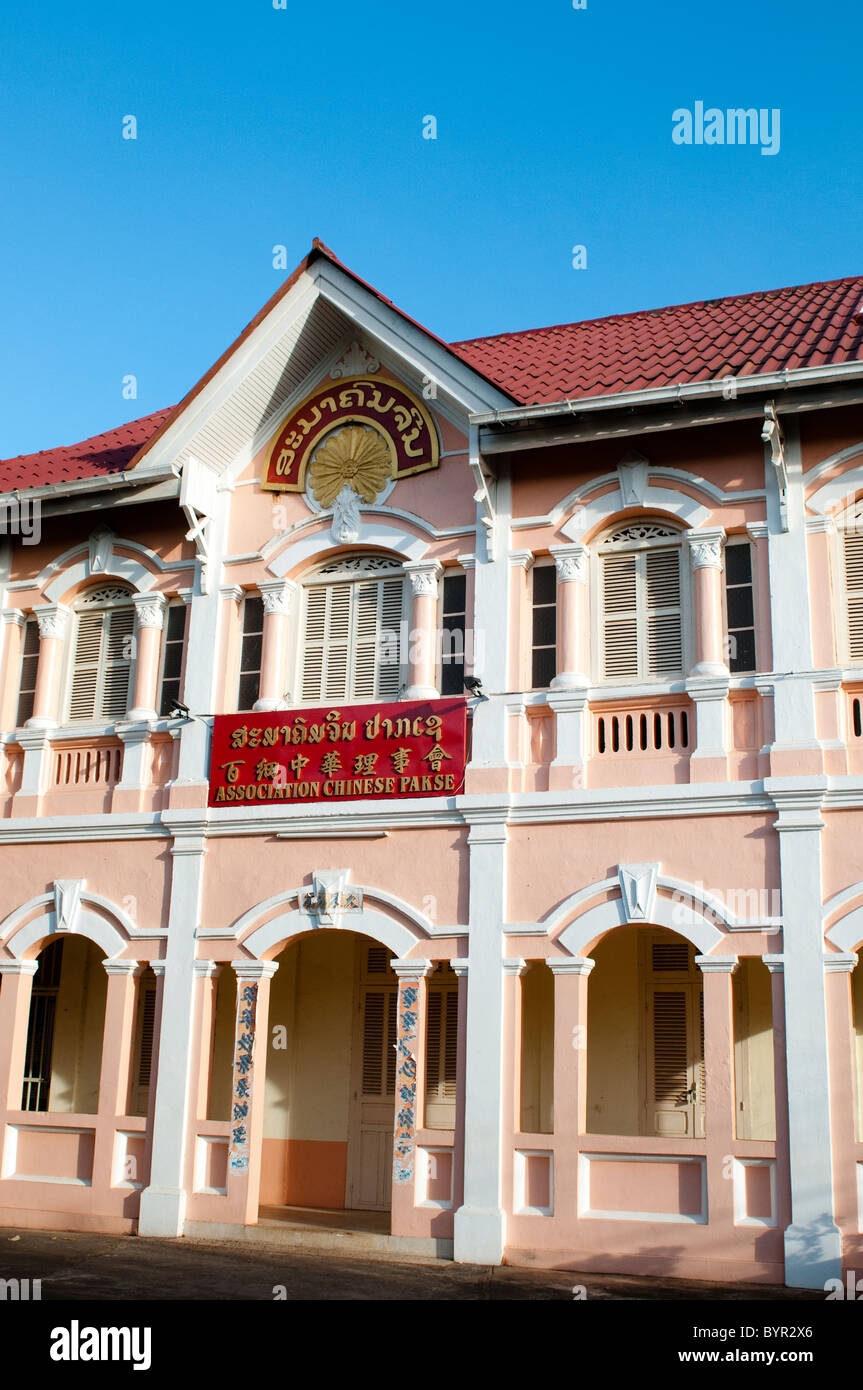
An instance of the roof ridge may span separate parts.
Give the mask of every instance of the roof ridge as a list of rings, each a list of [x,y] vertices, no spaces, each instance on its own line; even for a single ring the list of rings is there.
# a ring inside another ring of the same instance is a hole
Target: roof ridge
[[[542,334],[558,330],[657,315],[674,310],[684,310],[710,307],[744,300],[749,302],[793,292],[801,292],[817,288],[823,289],[842,284],[860,283],[863,289],[863,275],[851,275],[828,280],[776,287],[768,290],[757,290],[713,298],[664,305],[622,312],[610,315],[601,315],[586,319],[562,322],[450,342],[450,346],[455,349],[481,343],[486,343],[526,336],[530,334]]]

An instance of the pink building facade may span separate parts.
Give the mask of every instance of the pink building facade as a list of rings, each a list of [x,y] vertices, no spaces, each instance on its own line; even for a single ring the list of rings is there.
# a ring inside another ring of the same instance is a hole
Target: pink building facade
[[[863,280],[845,281],[448,346],[403,314],[316,244],[305,261],[181,405],[79,445],[0,463],[4,510],[0,825],[0,1223],[26,1227],[223,1236],[319,1210],[380,1212],[392,1246],[476,1262],[750,1280],[819,1288],[863,1257],[863,694]],[[211,804],[213,720],[241,715],[243,745],[262,750],[249,795]],[[314,711],[350,725],[352,708],[371,705],[392,719],[394,744],[377,765],[346,765]],[[435,710],[467,697],[467,767],[393,711]],[[292,768],[276,793],[264,730],[279,726]],[[340,800],[323,786],[357,775]]]

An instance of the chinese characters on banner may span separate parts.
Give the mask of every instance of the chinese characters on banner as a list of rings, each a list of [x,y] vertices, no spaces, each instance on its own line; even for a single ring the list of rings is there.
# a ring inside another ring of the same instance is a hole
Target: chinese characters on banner
[[[463,791],[466,733],[466,701],[462,698],[447,699],[226,715],[214,717],[208,804],[337,801],[455,795]]]

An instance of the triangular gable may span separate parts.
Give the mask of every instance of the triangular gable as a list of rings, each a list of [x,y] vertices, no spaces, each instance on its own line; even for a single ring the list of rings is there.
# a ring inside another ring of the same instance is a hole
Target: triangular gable
[[[167,462],[182,465],[190,455],[202,460],[217,474],[225,472],[245,446],[276,425],[286,406],[315,367],[350,334],[380,346],[390,358],[400,359],[411,372],[433,377],[440,395],[459,405],[464,413],[511,407],[513,399],[464,362],[445,342],[409,317],[343,265],[323,243],[316,239],[311,250],[258,314],[138,451],[127,470],[138,476],[163,469]]]

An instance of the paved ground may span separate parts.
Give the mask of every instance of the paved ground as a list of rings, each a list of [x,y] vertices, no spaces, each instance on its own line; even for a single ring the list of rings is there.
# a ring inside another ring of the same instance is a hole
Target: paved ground
[[[133,1237],[0,1229],[0,1279],[40,1279],[42,1301],[133,1301],[143,1300],[272,1301],[281,1287],[287,1300],[482,1301],[534,1300],[573,1301],[573,1286],[584,1285],[588,1300],[617,1301],[824,1301],[824,1294],[753,1284],[724,1285],[689,1281],[461,1265],[442,1260],[405,1259],[367,1254],[346,1255],[249,1242],[164,1241]]]

